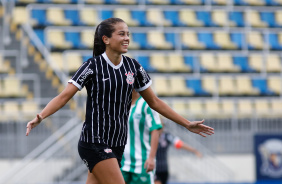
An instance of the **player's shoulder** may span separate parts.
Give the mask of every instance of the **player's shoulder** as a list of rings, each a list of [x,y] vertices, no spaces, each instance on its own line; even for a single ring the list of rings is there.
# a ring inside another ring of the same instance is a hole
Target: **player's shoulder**
[[[138,63],[138,61],[134,58],[130,56],[124,55],[121,56],[125,57],[123,59],[128,62]]]

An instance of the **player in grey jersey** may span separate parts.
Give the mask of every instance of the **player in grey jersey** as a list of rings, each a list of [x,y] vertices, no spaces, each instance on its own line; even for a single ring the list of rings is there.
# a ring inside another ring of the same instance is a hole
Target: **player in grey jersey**
[[[132,91],[134,89],[141,95],[151,108],[171,120],[181,125],[190,131],[205,137],[214,133],[214,129],[203,124],[204,121],[190,121],[181,116],[174,111],[165,103],[156,96],[150,86],[152,82],[148,74],[144,72],[142,66],[135,60],[121,55],[128,51],[129,39],[129,30],[127,25],[122,19],[116,18],[110,18],[103,21],[96,27],[93,52],[93,57],[83,64],[74,75],[66,87],[58,96],[51,100],[43,110],[32,120],[27,125],[26,135],[28,136],[31,130],[39,124],[42,120],[56,112],[61,108],[80,90],[85,86],[87,90],[87,100],[85,122],[83,126],[78,146],[79,154],[88,167],[88,176],[86,182],[88,184],[124,184],[125,182],[120,170],[120,163],[127,137],[127,121],[130,108]]]

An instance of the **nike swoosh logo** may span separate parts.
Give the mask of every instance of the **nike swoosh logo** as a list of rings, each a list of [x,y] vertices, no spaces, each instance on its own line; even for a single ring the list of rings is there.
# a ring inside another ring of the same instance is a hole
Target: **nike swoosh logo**
[[[107,79],[102,79],[102,81],[105,81],[109,79],[110,78],[105,78]]]

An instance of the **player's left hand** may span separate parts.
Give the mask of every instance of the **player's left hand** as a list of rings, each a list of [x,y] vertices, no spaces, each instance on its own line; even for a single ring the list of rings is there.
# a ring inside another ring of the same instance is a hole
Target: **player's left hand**
[[[192,132],[200,135],[204,137],[206,137],[206,135],[204,134],[210,135],[214,134],[214,130],[213,128],[203,124],[204,120],[200,121],[191,121],[188,126],[187,124],[187,129]]]
[[[153,158],[148,158],[145,163],[144,165],[144,169],[145,168],[147,173],[151,171],[153,171],[153,170],[155,167],[155,162]]]

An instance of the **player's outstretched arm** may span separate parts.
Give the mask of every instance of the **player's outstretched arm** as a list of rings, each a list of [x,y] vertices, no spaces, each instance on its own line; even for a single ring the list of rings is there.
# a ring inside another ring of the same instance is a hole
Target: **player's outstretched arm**
[[[190,121],[181,116],[177,113],[164,102],[157,97],[154,93],[150,86],[149,88],[145,90],[140,92],[140,95],[143,97],[150,107],[165,117],[181,125],[187,129],[192,132],[200,135],[204,137],[206,137],[206,135],[210,135],[214,134],[214,130],[213,128],[203,124],[204,120],[200,121]]]
[[[39,125],[42,120],[51,115],[57,111],[65,105],[75,94],[78,90],[78,88],[72,84],[68,84],[66,88],[57,96],[51,100],[41,112],[42,113],[37,114],[37,116],[32,120],[27,123],[26,136],[28,136],[31,130],[37,126],[38,125]]]

